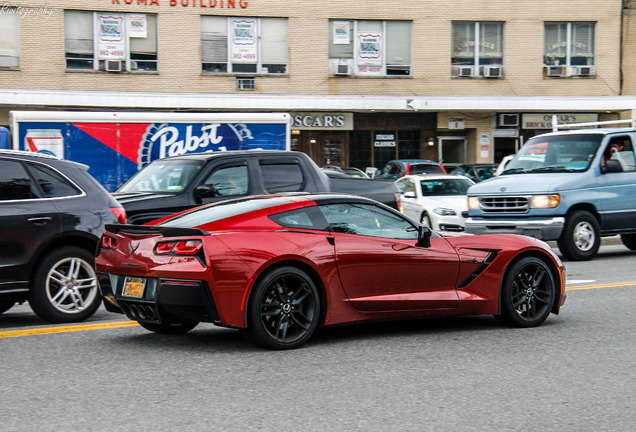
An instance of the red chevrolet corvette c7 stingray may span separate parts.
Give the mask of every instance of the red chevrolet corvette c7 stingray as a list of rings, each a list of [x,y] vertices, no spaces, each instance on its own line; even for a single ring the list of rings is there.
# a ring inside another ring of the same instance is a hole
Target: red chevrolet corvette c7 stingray
[[[565,300],[565,271],[562,263],[546,243],[529,237],[513,235],[491,235],[446,237],[434,232],[390,208],[369,199],[344,195],[305,194],[250,197],[203,206],[156,221],[151,225],[109,225],[97,251],[96,264],[105,306],[109,311],[123,313],[146,329],[160,333],[185,333],[202,321],[240,329],[248,340],[260,346],[276,349],[296,348],[306,342],[317,327],[370,320],[456,315],[491,314],[507,325],[522,327],[538,326],[552,313],[558,313]]]

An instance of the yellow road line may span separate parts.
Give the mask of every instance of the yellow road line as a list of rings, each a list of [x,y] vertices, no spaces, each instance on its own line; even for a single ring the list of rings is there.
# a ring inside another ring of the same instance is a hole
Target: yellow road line
[[[636,282],[620,282],[618,283],[599,284],[593,285],[568,286],[566,286],[566,291],[581,290],[616,287],[632,286],[636,286]]]
[[[136,326],[139,324],[135,321],[125,321],[123,322],[97,323],[93,324],[73,325],[54,327],[32,328],[34,329],[15,330],[0,332],[0,339],[3,338],[17,337],[48,334],[72,332],[103,329],[119,328]]]

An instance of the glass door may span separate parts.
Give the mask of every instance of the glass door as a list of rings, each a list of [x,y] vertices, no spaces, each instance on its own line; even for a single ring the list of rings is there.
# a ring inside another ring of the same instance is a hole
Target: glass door
[[[466,147],[466,137],[439,137],[439,162],[445,167],[448,172],[454,167],[466,163],[467,156]]]

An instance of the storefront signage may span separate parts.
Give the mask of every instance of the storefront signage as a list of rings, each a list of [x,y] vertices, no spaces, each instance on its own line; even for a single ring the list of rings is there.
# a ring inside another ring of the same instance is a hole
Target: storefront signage
[[[482,158],[488,158],[490,155],[490,149],[491,135],[488,131],[479,133],[480,156]]]
[[[449,125],[448,128],[451,129],[464,129],[465,127],[465,120],[464,118],[456,117],[449,117],[448,121]]]
[[[358,33],[357,60],[357,75],[381,75],[383,63],[382,42],[382,34]]]
[[[552,129],[552,118],[553,114],[544,113],[546,114],[522,114],[522,129]],[[598,114],[578,113],[562,113],[557,115],[559,124],[594,122],[598,121]]]
[[[376,134],[375,136],[374,147],[396,147],[395,135],[393,134]]]
[[[339,44],[350,45],[350,25],[349,21],[333,21],[333,33],[332,38],[334,44]]]
[[[353,113],[293,113],[292,116],[293,121],[292,128],[299,130],[353,130]]]
[[[139,6],[140,5],[159,6],[162,4],[174,7],[189,7],[212,8],[236,8],[237,6],[241,8],[248,8],[248,0],[111,0],[112,4],[122,4]]]
[[[109,14],[107,15],[98,15],[98,58],[101,60],[107,59],[112,60],[120,60],[125,58],[124,15]]]
[[[128,31],[131,38],[147,38],[147,22],[146,15],[129,15],[129,27]]]

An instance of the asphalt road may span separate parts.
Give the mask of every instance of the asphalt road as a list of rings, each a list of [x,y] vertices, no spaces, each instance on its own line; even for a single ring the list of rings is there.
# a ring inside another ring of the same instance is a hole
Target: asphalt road
[[[587,263],[567,263],[568,299],[559,317],[552,315],[542,327],[531,329],[502,328],[492,317],[471,317],[360,325],[321,330],[303,349],[279,352],[260,350],[244,342],[236,331],[203,324],[185,336],[154,335],[137,326],[109,328],[123,321],[121,316],[100,310],[91,320],[75,327],[49,325],[37,319],[24,304],[0,316],[0,377],[2,384],[0,431],[450,431],[636,431],[634,404],[636,376],[636,253],[619,246],[603,246],[599,258]]]

